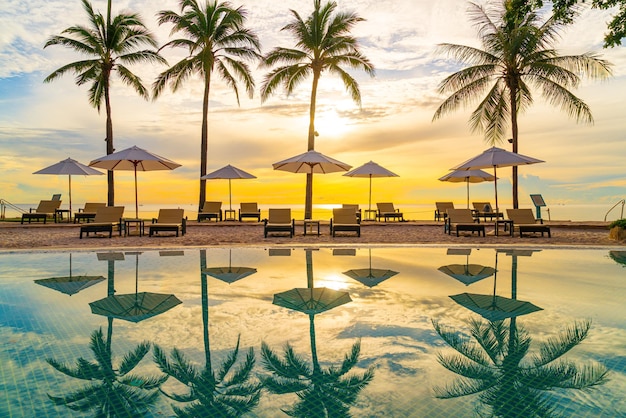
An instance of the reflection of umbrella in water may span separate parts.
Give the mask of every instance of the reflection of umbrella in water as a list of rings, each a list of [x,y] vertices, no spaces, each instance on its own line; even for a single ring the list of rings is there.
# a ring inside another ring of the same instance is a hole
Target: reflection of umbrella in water
[[[462,254],[466,255],[466,264],[452,264],[439,267],[438,270],[459,281],[466,285],[468,285],[489,277],[495,273],[495,269],[494,268],[477,264],[469,264],[469,254],[471,253],[471,249],[467,249],[462,252]],[[461,252],[448,250],[448,254],[461,254]]]
[[[70,259],[69,276],[59,277],[51,277],[53,278],[35,280],[34,282],[38,284],[61,292],[71,296],[86,288],[105,280],[104,276],[88,276],[86,275],[72,276],[72,253],[69,254]]]
[[[609,251],[609,257],[618,263],[619,263],[625,266],[626,266],[626,251],[611,250],[613,251]]]
[[[70,158],[68,158],[57,163],[33,173],[34,174],[64,175],[68,175],[69,187],[69,205],[70,217],[72,212],[72,196],[71,175],[103,175],[104,173],[82,164],[79,162]]]
[[[109,170],[134,170],[136,211],[136,216],[138,219],[138,204],[137,181],[137,171],[173,170],[181,165],[165,158],[152,153],[133,145],[132,147],[104,156],[90,162],[89,166],[102,168]]]
[[[229,265],[226,267],[214,267],[206,268],[202,269],[202,273],[206,274],[210,276],[218,279],[230,284],[253,274],[257,272],[256,268],[244,267],[233,267],[231,263],[232,250],[229,248]]]
[[[494,281],[493,295],[487,295],[466,293],[450,296],[457,303],[477,313],[489,321],[498,321],[523,315],[541,310],[543,309],[529,302],[518,300],[516,298],[516,290],[513,291],[514,298],[501,297],[496,295],[497,271],[497,267],[498,251],[496,251],[496,259]]]
[[[308,314],[311,318],[316,314],[335,308],[351,301],[348,292],[331,289],[325,287],[315,288],[313,282],[312,249],[305,249],[307,273],[307,288],[296,288],[283,292],[275,294],[273,302],[274,304],[298,311]]]
[[[165,294],[146,292],[138,292],[138,257],[139,253],[135,253],[136,257],[136,290],[135,294],[112,295],[100,300],[89,303],[92,313],[109,317],[121,319],[136,323],[148,318],[161,314],[167,311],[182,302],[173,294]]]
[[[252,179],[257,177],[240,169],[229,164],[217,170],[200,177],[202,179],[228,179],[229,183],[229,209],[232,210],[232,203],[231,180],[234,179]]]
[[[371,288],[392,277],[399,273],[398,272],[386,269],[373,269],[372,266],[371,247],[369,250],[369,268],[357,269],[352,269],[342,273],[354,279]]]

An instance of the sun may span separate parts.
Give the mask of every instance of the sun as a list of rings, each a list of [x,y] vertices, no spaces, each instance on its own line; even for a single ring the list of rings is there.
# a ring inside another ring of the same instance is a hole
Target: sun
[[[318,134],[323,137],[333,138],[334,137],[340,137],[351,130],[351,126],[348,119],[341,117],[335,109],[318,112],[315,117],[315,129]]]

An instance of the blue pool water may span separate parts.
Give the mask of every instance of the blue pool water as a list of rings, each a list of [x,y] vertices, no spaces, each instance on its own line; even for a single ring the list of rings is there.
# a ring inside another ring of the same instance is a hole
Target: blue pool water
[[[235,398],[242,409],[233,416],[276,417],[291,409],[295,416],[321,416],[325,406],[330,416],[381,417],[467,417],[486,416],[527,417],[547,411],[545,416],[590,417],[625,417],[626,409],[626,254],[605,249],[455,248],[436,247],[276,248],[259,247],[128,251],[0,252],[0,417],[42,417],[95,416],[94,408],[109,408],[110,416],[173,416],[186,408],[200,416],[223,416]],[[219,375],[239,342],[238,356],[229,373]],[[218,380],[217,387],[204,384],[209,369]],[[190,368],[177,370],[175,350]],[[159,391],[150,387],[168,376],[162,370],[171,372]],[[121,303],[137,309],[117,311]],[[135,399],[125,411],[123,399]],[[247,355],[256,362],[244,368]],[[188,403],[177,397],[192,393]],[[483,311],[470,303],[486,303]],[[559,387],[592,385],[587,389]],[[134,351],[145,341],[145,352]],[[285,352],[294,353],[289,365]],[[86,412],[70,410],[82,406]],[[465,359],[451,344],[466,354]],[[143,412],[140,399],[147,401]]]

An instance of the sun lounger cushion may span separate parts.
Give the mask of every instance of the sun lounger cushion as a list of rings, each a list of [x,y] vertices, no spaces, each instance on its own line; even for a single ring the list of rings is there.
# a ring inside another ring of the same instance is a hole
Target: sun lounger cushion
[[[117,227],[121,237],[122,230],[122,218],[124,210],[124,206],[105,206],[97,209],[95,218],[93,223],[89,223],[81,225],[80,230],[80,239],[82,239],[84,232],[88,237],[90,232],[109,232],[109,238],[111,238],[113,229]]]
[[[542,237],[546,232],[550,238],[551,236],[550,226],[543,224],[543,220],[538,220],[535,218],[531,209],[507,209],[507,216],[513,223],[513,232],[516,228],[522,238],[524,233],[541,233]]]
[[[267,238],[269,232],[288,232],[290,237],[293,237],[295,230],[295,220],[291,218],[291,209],[276,208],[274,209],[269,209],[269,218],[264,220],[264,236]]]
[[[356,211],[352,208],[337,208],[333,210],[333,217],[330,222],[330,231],[332,236],[335,238],[336,232],[340,231],[349,232],[356,232],[358,237],[360,237],[361,231],[359,220],[357,218]]]
[[[484,238],[485,234],[485,228],[484,224],[477,223],[470,209],[448,209],[445,229],[450,235],[453,229],[458,237],[460,231],[467,231],[472,233],[477,232],[480,237],[481,233]]]
[[[184,217],[184,209],[160,209],[159,211],[158,218],[153,219],[152,223],[149,227],[149,236],[151,237],[156,233],[160,231],[168,231],[175,232],[176,236],[179,237],[179,231],[184,236],[186,232],[186,220]]]

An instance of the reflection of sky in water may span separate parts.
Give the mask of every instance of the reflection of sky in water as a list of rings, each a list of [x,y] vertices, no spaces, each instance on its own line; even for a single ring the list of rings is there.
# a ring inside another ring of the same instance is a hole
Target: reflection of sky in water
[[[446,248],[384,248],[335,251],[323,248],[311,251],[314,285],[349,292],[352,302],[314,316],[318,355],[322,368],[340,364],[356,340],[361,340],[361,357],[354,371],[362,373],[369,365],[375,368],[375,377],[359,396],[352,410],[354,416],[473,416],[475,397],[447,400],[434,399],[432,389],[456,378],[436,361],[436,353],[450,350],[432,327],[433,318],[466,333],[465,319],[478,316],[455,302],[448,296],[463,293],[492,294],[495,286],[498,296],[511,297],[511,277],[517,275],[517,299],[531,302],[544,310],[517,318],[535,341],[544,341],[577,320],[590,319],[594,322],[587,339],[564,357],[577,362],[600,361],[611,370],[609,382],[590,392],[568,391],[552,395],[563,415],[625,416],[626,405],[622,395],[626,390],[626,321],[624,267],[608,257],[608,250],[576,250],[554,249],[532,252],[497,252],[497,274],[467,285],[437,270],[440,266],[467,263],[496,267],[495,249],[473,249],[469,255],[447,254]],[[286,343],[310,360],[309,316],[272,304],[273,294],[308,285],[305,249],[292,249],[289,256],[274,256],[264,248],[232,248],[168,252],[148,251],[124,254],[123,260],[112,261],[100,260],[94,251],[73,252],[71,256],[71,277],[86,275],[114,276],[115,294],[146,292],[175,294],[183,303],[158,316],[136,323],[115,319],[113,325],[113,353],[120,357],[144,340],[155,342],[168,352],[175,346],[193,361],[203,365],[202,307],[200,267],[251,267],[257,272],[230,284],[208,276],[209,331],[212,355],[219,361],[233,348],[240,334],[242,347],[254,347],[257,357],[257,370],[261,373],[260,346],[263,340],[279,353]],[[52,369],[44,360],[49,357],[72,363],[79,357],[93,358],[88,346],[92,330],[107,328],[107,318],[91,314],[89,303],[107,296],[107,279],[70,296],[37,284],[33,280],[70,275],[70,253],[0,253],[0,357],[2,386],[5,394],[0,400],[0,416],[67,416],[68,409],[51,405],[45,393],[60,395],[83,384]],[[371,268],[399,272],[371,288],[343,273],[353,269]],[[263,417],[275,416],[279,408],[294,402],[294,395],[264,395],[254,413]],[[137,369],[138,374],[157,373],[150,353]],[[172,415],[166,399],[159,402],[155,414]]]

